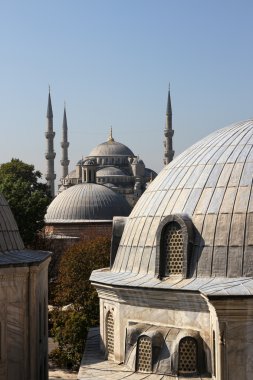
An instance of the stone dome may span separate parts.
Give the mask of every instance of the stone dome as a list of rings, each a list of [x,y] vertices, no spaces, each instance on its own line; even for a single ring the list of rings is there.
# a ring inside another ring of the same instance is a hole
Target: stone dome
[[[126,146],[125,145],[115,141],[112,139],[110,140],[105,142],[98,145],[90,152],[89,157],[97,157],[116,156],[120,156],[133,157],[134,155],[132,151]]]
[[[62,192],[52,201],[47,210],[45,221],[47,224],[54,223],[70,223],[90,221],[111,221],[114,216],[127,216],[130,212],[130,207],[125,199],[119,194],[104,186],[93,183],[82,183],[84,184],[75,185]]]
[[[167,220],[183,220],[186,227],[192,230],[192,236],[188,239],[191,246],[190,277],[240,277],[253,276],[253,188],[252,184],[253,174],[253,120],[248,120],[230,125],[211,134],[182,153],[164,168],[143,194],[128,218],[112,270],[114,272],[128,272],[144,274],[157,277],[157,265],[160,246],[159,233]]]

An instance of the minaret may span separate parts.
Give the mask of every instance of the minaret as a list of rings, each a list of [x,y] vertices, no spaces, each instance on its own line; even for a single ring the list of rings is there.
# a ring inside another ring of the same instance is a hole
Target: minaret
[[[62,169],[62,181],[68,174],[68,166],[70,161],[68,159],[68,149],[69,145],[68,138],[68,130],[66,112],[66,107],[64,104],[64,111],[62,129],[62,140],[61,144],[62,152],[62,157],[61,161]]]
[[[45,134],[47,141],[47,151],[45,155],[45,157],[47,161],[47,173],[45,177],[47,181],[47,184],[49,188],[51,196],[53,197],[55,196],[54,181],[56,177],[55,173],[54,172],[54,164],[55,154],[54,150],[53,141],[55,136],[55,132],[53,130],[53,116],[51,100],[50,91],[50,87],[49,90],[48,100],[47,117],[47,130]]]
[[[164,164],[166,165],[172,161],[174,156],[173,143],[172,136],[173,138],[174,131],[172,128],[172,109],[171,104],[170,89],[169,87],[167,104],[166,117],[166,123],[164,131],[165,140],[164,141]]]

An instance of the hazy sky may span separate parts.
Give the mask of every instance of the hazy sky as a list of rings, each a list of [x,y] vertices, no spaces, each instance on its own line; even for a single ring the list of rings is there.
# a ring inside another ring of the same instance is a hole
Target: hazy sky
[[[61,152],[60,147],[64,101],[66,101],[70,143],[69,154],[71,170],[80,158],[88,154],[93,147],[107,139],[112,124],[114,139],[125,144],[143,159],[146,165],[158,171],[162,168],[163,152],[163,134],[168,86],[170,81],[173,111],[174,147],[177,154],[207,134],[232,122],[253,117],[253,0],[239,0],[40,0],[0,0],[0,47],[1,139],[0,162],[6,162],[15,157],[32,164],[44,173],[46,169],[44,155],[46,148],[45,133],[48,87],[50,83],[54,118],[57,181],[59,181]]]

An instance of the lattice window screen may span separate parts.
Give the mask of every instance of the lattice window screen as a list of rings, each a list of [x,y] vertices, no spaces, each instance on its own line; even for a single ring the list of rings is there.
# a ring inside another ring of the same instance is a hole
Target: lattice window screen
[[[108,354],[114,355],[114,321],[113,316],[111,312],[108,312],[106,322],[106,332],[107,348]]]
[[[138,341],[137,363],[137,371],[142,372],[152,372],[152,343],[150,338],[145,336],[141,337]]]
[[[195,339],[190,337],[186,337],[181,340],[179,346],[179,363],[178,368],[179,374],[192,374],[197,373],[197,343]]]
[[[166,256],[166,272],[165,270],[166,275],[175,274],[182,274],[183,260],[183,240],[182,231],[180,227],[177,223],[170,223],[166,228],[164,236],[164,248]]]

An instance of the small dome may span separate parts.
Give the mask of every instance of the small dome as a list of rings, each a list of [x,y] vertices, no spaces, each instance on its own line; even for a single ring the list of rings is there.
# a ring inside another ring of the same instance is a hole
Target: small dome
[[[75,180],[76,176],[76,170],[72,170],[65,178],[66,179],[70,179],[74,178]]]
[[[101,157],[108,156],[125,156],[129,157],[130,156],[134,156],[133,152],[126,146],[125,145],[120,143],[113,140],[110,140],[105,142],[98,145],[90,152],[89,157],[98,157],[103,156]]]
[[[253,119],[242,122],[236,123],[213,133],[191,147],[174,159],[170,164],[166,166],[149,186],[136,205],[129,217],[122,237],[112,271],[128,271],[155,274],[155,264],[157,260],[157,248],[161,242],[157,240],[157,231],[164,219],[174,215],[186,215],[193,227],[194,237],[191,254],[195,264],[195,272],[197,277],[211,276],[228,277],[253,276],[253,241],[252,237],[253,225]]]
[[[91,159],[88,159],[84,161],[83,164],[85,166],[96,166],[96,161]]]
[[[60,193],[52,202],[49,206],[45,217],[45,221],[47,224],[54,223],[69,223],[95,220],[106,221],[111,220],[115,216],[127,216],[130,212],[130,207],[125,199],[121,195],[116,193],[105,186],[92,183],[85,183],[83,184],[75,185]]]
[[[105,167],[105,168],[98,170],[96,174],[97,177],[101,177],[116,176],[126,176],[124,172],[118,168],[114,167]]]
[[[1,193],[0,196],[0,252],[3,252],[17,250],[24,250],[24,245],[20,236],[20,234],[15,220],[11,210],[7,202]]]

